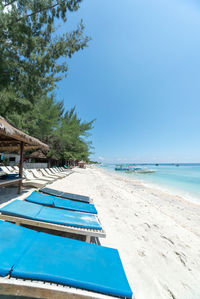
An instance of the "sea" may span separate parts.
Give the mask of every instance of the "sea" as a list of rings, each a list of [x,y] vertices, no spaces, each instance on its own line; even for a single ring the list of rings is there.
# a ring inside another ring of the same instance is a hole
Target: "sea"
[[[144,174],[140,173],[126,173],[123,171],[115,171],[116,164],[105,163],[99,166],[109,171],[115,172],[119,174],[124,176],[124,175],[136,180],[140,180],[144,183],[172,193],[173,194],[181,196],[190,201],[196,203],[200,204],[200,163],[193,163],[165,164],[133,164],[139,167],[154,170],[154,173],[148,173]],[[128,165],[133,165],[132,163]]]

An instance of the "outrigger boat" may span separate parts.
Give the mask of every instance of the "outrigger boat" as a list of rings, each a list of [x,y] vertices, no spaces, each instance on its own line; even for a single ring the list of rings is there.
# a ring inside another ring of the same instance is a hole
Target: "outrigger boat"
[[[133,169],[127,170],[124,172],[129,173],[139,173],[144,174],[153,173],[156,171],[154,170],[153,170],[145,168],[135,168]]]
[[[135,166],[128,165],[124,164],[126,165],[120,164],[122,165],[116,165],[115,170],[118,171],[127,171],[133,168]]]
[[[120,165],[116,165],[115,170],[118,171],[125,171],[127,173],[142,173],[140,174],[154,173],[155,171],[156,170],[152,170],[150,169],[137,167],[136,165],[127,165],[129,164],[125,165],[127,164],[123,165],[124,164]]]

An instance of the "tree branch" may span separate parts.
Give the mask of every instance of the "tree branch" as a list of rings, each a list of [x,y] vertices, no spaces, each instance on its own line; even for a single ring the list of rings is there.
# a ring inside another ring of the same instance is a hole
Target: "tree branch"
[[[7,7],[7,6],[11,5],[18,0],[15,0],[11,1],[11,2],[4,5],[3,4],[3,8]]]
[[[61,4],[57,2],[57,3],[54,4],[54,5],[47,7],[46,7],[35,12],[33,12],[30,14],[24,16],[17,19],[16,22],[18,22],[23,19],[29,17],[33,16],[34,15],[43,11],[51,9]],[[64,3],[64,0],[63,1]]]

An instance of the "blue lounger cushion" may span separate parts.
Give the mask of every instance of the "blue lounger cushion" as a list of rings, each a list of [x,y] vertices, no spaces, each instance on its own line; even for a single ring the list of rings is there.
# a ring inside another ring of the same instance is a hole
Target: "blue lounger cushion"
[[[97,211],[94,205],[95,204],[92,204],[81,202],[70,200],[62,198],[55,197],[54,203],[55,207],[61,208],[68,209],[69,206],[69,209],[83,212],[97,214]],[[66,202],[67,200],[67,204]]]
[[[90,202],[90,198],[87,196],[86,196],[75,194],[64,192],[57,190],[45,187],[43,188],[41,188],[40,191],[47,194],[52,195],[59,197],[61,197],[67,199],[71,199],[71,200],[83,202],[88,203]]]
[[[19,259],[21,256],[27,249],[31,244],[33,240],[36,236],[37,232],[20,227],[20,228],[16,225],[14,225],[4,221],[0,221],[0,276],[4,277],[8,275],[12,269],[12,268]]]
[[[27,228],[21,227],[11,223],[5,222],[0,220],[0,276],[4,277],[9,273],[11,277],[27,279],[32,279],[51,282],[71,286],[114,296],[132,298],[132,292],[127,280],[119,254],[117,250],[87,243],[70,239],[33,231]]]
[[[70,210],[83,212],[88,213],[97,214],[97,211],[94,205],[92,204],[77,202],[72,200],[60,198],[55,196],[43,194],[33,191],[26,199],[26,201],[27,201],[44,205],[51,206],[58,208],[60,208]]]
[[[105,294],[130,298],[132,297],[132,292],[129,285],[117,250],[83,242],[46,234],[42,233],[39,233],[39,237],[36,238],[30,248],[25,252],[12,271],[12,276],[15,277],[33,279],[52,282],[93,291]]]
[[[10,203],[0,208],[0,212],[4,214],[15,216],[32,219],[36,219],[37,213],[38,215],[40,211],[43,207],[44,206],[34,204],[20,200],[15,200]]]
[[[48,207],[37,204],[32,203],[26,201],[16,200],[1,208],[0,207],[0,212],[4,214],[25,218],[28,218],[34,220],[53,223],[58,224],[79,227],[83,228],[101,230],[102,228],[98,220],[96,215],[92,214],[66,210]]]
[[[53,196],[42,194],[39,193],[34,191],[35,192],[33,192],[24,200],[38,204],[50,206],[54,206],[54,196]]]
[[[57,208],[43,207],[40,212],[37,216],[37,220],[42,221],[49,222],[57,224],[67,225],[91,229],[101,230],[102,228],[96,216],[97,215],[85,213],[66,210],[58,209]]]
[[[1,179],[7,179],[7,180],[11,179],[15,179],[19,178],[19,175],[17,174],[3,174],[5,175],[1,175],[0,178]]]

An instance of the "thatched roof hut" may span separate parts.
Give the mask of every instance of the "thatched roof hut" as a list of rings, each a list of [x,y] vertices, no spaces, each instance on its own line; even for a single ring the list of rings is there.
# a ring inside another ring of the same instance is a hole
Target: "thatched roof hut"
[[[20,148],[20,144],[23,142],[25,150],[41,148],[47,150],[48,150],[48,146],[37,139],[28,135],[23,132],[19,130],[13,125],[2,117],[0,115],[0,152],[7,151],[14,152],[12,151],[19,150]]]
[[[86,162],[84,161],[79,161],[78,163],[78,167],[81,168],[86,168]]]
[[[51,160],[58,161],[59,159],[54,155],[50,157]]]
[[[38,150],[36,151],[31,153],[31,154],[25,156],[28,158],[35,159],[39,159],[43,160],[47,159],[46,155],[40,150]]]
[[[47,151],[49,147],[48,146],[37,139],[28,135],[23,132],[19,130],[13,125],[2,117],[0,115],[0,152],[5,152],[5,151],[9,152],[18,151],[20,150],[19,176],[19,179],[1,183],[1,187],[3,187],[9,184],[9,185],[17,183],[19,183],[18,188],[18,192],[20,193],[22,189],[22,182],[23,160],[23,152],[25,148],[25,150],[41,148]]]

